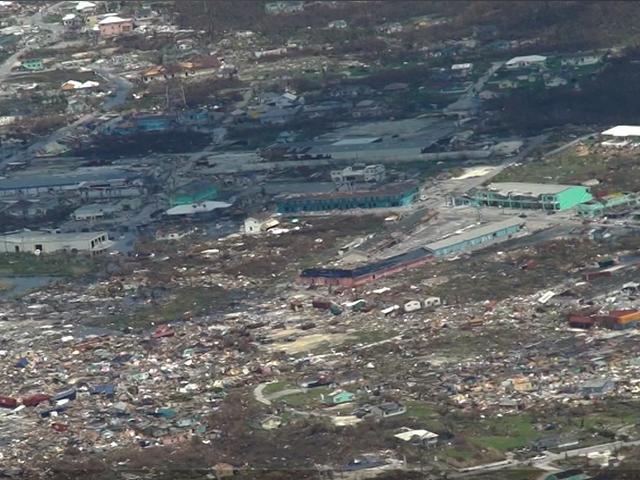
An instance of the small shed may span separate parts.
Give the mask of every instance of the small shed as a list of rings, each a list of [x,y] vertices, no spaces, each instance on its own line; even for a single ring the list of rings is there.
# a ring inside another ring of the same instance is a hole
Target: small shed
[[[355,394],[345,391],[341,391],[329,395],[324,399],[324,403],[328,405],[337,405],[352,402],[355,398]]]

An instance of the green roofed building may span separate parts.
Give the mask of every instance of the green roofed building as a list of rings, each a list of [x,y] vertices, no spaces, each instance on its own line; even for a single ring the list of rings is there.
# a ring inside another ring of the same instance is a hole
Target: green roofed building
[[[188,183],[176,189],[170,197],[170,205],[173,207],[180,205],[184,205],[193,204],[216,199],[218,194],[216,186],[210,182],[197,180]]]
[[[418,193],[418,185],[414,182],[408,181],[389,185],[373,190],[344,191],[336,192],[280,195],[275,199],[279,213],[288,214],[292,213],[305,212],[339,210],[379,208],[402,207],[410,205]]]
[[[461,197],[454,199],[454,203],[458,205],[488,206],[493,207],[519,209],[537,209],[551,211],[560,211],[569,209],[589,201],[593,198],[588,187],[581,186],[550,184],[507,182],[500,182],[473,189]]]
[[[29,58],[31,59],[26,59],[21,62],[21,66],[26,70],[35,71],[42,70],[44,69],[43,60],[39,58]]]
[[[545,477],[545,480],[588,480],[590,477],[581,470],[577,469],[572,469],[553,473]]]
[[[577,211],[580,216],[586,218],[597,218],[617,212],[624,211],[629,208],[636,208],[640,203],[640,196],[630,193],[621,192],[609,195],[598,199],[594,199],[578,206]]]

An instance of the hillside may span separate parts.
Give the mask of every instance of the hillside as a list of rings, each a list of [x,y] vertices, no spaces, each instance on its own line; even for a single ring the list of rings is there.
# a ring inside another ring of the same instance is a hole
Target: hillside
[[[291,15],[268,15],[265,11],[266,0],[223,0],[212,2],[205,0],[194,0],[189,2],[175,1],[173,10],[182,26],[206,31],[213,38],[235,29],[248,29],[276,38],[282,38],[293,34],[301,29],[324,27],[331,21],[338,19],[348,19],[350,27],[365,30],[380,24],[429,15],[448,18],[450,22],[423,31],[421,41],[432,41],[471,34],[474,26],[485,25],[496,27],[498,36],[508,39],[527,38],[538,38],[542,44],[552,48],[596,48],[612,46],[620,43],[636,44],[640,38],[640,8],[637,3],[620,1],[608,2],[574,1],[516,1],[508,2],[491,0],[467,1],[422,1],[406,0],[390,2],[368,1],[336,2],[308,2],[304,12]]]

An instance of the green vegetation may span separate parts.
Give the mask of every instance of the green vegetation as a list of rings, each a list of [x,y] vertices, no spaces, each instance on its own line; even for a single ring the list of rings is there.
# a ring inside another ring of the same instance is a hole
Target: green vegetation
[[[283,397],[279,400],[287,403],[287,405],[296,408],[314,408],[322,405],[322,395],[326,396],[334,390],[329,387],[320,387],[309,389],[303,393],[299,393]]]
[[[493,472],[489,474],[475,476],[476,480],[532,480],[540,478],[542,472],[538,469],[527,467],[523,467],[513,470],[505,470]]]
[[[25,83],[29,82],[40,83],[50,83],[61,84],[71,79],[67,70],[53,70],[53,71],[30,73],[19,75],[9,77],[6,81],[12,83]],[[92,72],[86,72],[78,71],[73,73],[72,79],[79,81],[96,81],[102,84],[105,81]]]
[[[265,386],[263,390],[264,395],[272,395],[288,388],[292,388],[294,387],[290,382],[282,381],[277,381],[279,382],[270,383]]]
[[[541,160],[510,167],[504,170],[492,180],[497,182],[520,181],[548,183],[576,184],[595,178],[602,182],[597,188],[606,191],[636,191],[640,189],[640,167],[635,156],[621,153],[600,152],[579,154],[574,150],[569,152]]]
[[[353,338],[353,341],[349,341],[347,345],[359,344],[357,343],[366,344],[374,343],[386,340],[396,335],[396,332],[392,331],[384,330],[360,330],[349,335]]]
[[[58,14],[49,13],[43,17],[43,22],[48,24],[59,23],[62,21],[62,15]]]
[[[109,320],[114,326],[146,327],[155,324],[162,324],[194,315],[202,315],[214,309],[219,310],[225,308],[238,299],[238,295],[234,292],[230,292],[220,287],[185,287],[174,290],[167,301],[161,301],[150,306],[146,306],[128,315],[119,315]]]
[[[28,253],[20,253],[18,254],[0,254],[0,276],[38,276],[42,275],[46,276],[77,277],[97,270],[98,259],[82,256],[78,256],[67,254],[47,254],[38,256]]]

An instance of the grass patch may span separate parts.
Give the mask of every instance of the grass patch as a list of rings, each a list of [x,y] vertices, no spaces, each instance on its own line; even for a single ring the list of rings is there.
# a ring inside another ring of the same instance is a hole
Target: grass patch
[[[6,82],[11,83],[22,83],[26,82],[43,83],[58,83],[61,85],[65,82],[71,79],[83,82],[89,80],[98,82],[102,84],[105,81],[92,72],[84,72],[76,71],[70,72],[66,70],[53,70],[53,71],[19,74],[7,78]]]
[[[329,387],[320,387],[316,388],[312,388],[305,392],[291,395],[284,397],[279,400],[286,402],[287,405],[296,408],[313,408],[320,407],[323,403],[322,395],[326,396],[334,390]]]
[[[487,430],[488,435],[479,435],[469,439],[475,444],[482,447],[498,450],[502,452],[526,446],[539,436],[532,423],[532,419],[527,415],[511,415],[493,419],[489,423]]]
[[[293,388],[294,386],[288,382],[282,381],[273,383],[267,384],[263,390],[264,395],[272,395],[288,388]]]
[[[43,22],[47,24],[61,23],[62,19],[62,15],[58,14],[48,14],[43,17]]]
[[[365,345],[382,341],[386,340],[395,336],[396,332],[392,331],[382,330],[363,330],[355,332],[349,334],[354,339],[348,343],[351,345],[360,343]]]
[[[435,418],[439,418],[439,413],[432,407],[426,404],[418,402],[410,402],[406,404],[407,411],[407,415],[421,420],[426,420]]]
[[[111,318],[109,323],[115,328],[127,326],[135,328],[144,328],[156,324],[161,324],[183,319],[187,313],[193,316],[205,314],[214,308],[219,312],[239,299],[237,292],[231,292],[219,287],[185,287],[174,290],[168,301],[134,311],[129,315],[123,314]],[[103,324],[103,319],[99,319],[100,324]]]
[[[100,261],[91,257],[68,255],[70,254],[49,254],[38,256],[28,253],[20,253],[18,254],[0,254],[0,276],[38,276],[43,275],[47,276],[76,277],[81,276],[91,271],[96,271]]]
[[[520,468],[512,470],[504,470],[493,472],[475,477],[479,480],[533,480],[539,478],[542,472],[543,471],[533,468]]]
[[[585,155],[578,155],[574,149],[566,153],[541,160],[510,167],[504,170],[491,181],[498,182],[531,182],[573,184],[596,178],[602,183],[596,189],[612,192],[617,191],[637,191],[640,187],[640,169],[635,156],[622,153],[598,152]]]

